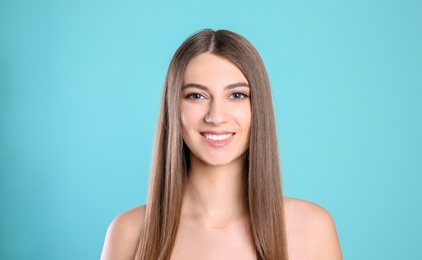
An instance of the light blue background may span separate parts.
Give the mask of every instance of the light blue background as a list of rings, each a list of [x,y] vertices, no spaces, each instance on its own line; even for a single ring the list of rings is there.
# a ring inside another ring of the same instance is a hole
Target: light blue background
[[[422,179],[422,2],[417,0],[375,1],[221,1],[10,1],[0,2],[0,172],[0,235],[0,259],[99,259],[106,230],[113,218],[123,211],[144,203],[146,199],[153,138],[163,83],[168,64],[174,51],[187,36],[202,28],[224,28],[236,31],[250,40],[260,52],[266,64],[272,84],[282,162],[285,195],[315,202],[327,208],[335,219],[345,259],[421,259]]]

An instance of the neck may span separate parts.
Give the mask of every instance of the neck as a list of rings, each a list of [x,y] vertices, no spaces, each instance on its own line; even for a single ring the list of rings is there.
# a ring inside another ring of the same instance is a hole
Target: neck
[[[244,201],[243,178],[244,172],[242,159],[229,165],[221,166],[211,166],[205,165],[194,158],[191,158],[191,164],[185,190],[183,206],[182,210],[189,215],[214,222],[225,222],[243,217],[246,211],[246,206]]]

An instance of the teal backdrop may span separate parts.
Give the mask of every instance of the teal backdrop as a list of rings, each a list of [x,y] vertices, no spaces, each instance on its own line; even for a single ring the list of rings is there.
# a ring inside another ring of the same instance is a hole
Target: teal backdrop
[[[21,1],[3,0],[0,4],[0,187],[0,259],[99,259],[108,224],[119,214],[146,201],[152,147],[163,83],[168,64],[175,50],[187,36],[202,28],[229,29],[242,34],[254,44],[261,54],[271,78],[283,172],[283,186],[286,195],[312,201],[326,208],[335,220],[345,259],[422,259],[421,241],[422,225],[422,2],[417,0],[315,1],[186,1],[69,1],[59,0]]]

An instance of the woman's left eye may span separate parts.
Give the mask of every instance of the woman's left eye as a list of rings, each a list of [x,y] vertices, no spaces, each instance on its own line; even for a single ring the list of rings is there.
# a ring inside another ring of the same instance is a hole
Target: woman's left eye
[[[234,99],[241,99],[247,97],[247,95],[243,93],[237,92],[235,93],[234,93],[230,96]]]

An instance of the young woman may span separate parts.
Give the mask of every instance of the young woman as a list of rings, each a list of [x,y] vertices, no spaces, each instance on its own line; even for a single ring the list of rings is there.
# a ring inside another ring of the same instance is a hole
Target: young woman
[[[111,224],[107,233],[101,259],[279,259],[341,259],[341,252],[333,220],[327,212],[319,206],[305,201],[283,197],[282,195],[275,126],[269,80],[263,63],[256,49],[242,36],[226,30],[203,30],[190,37],[179,47],[170,64],[165,83],[156,139],[151,180],[147,203],[120,215]]]

